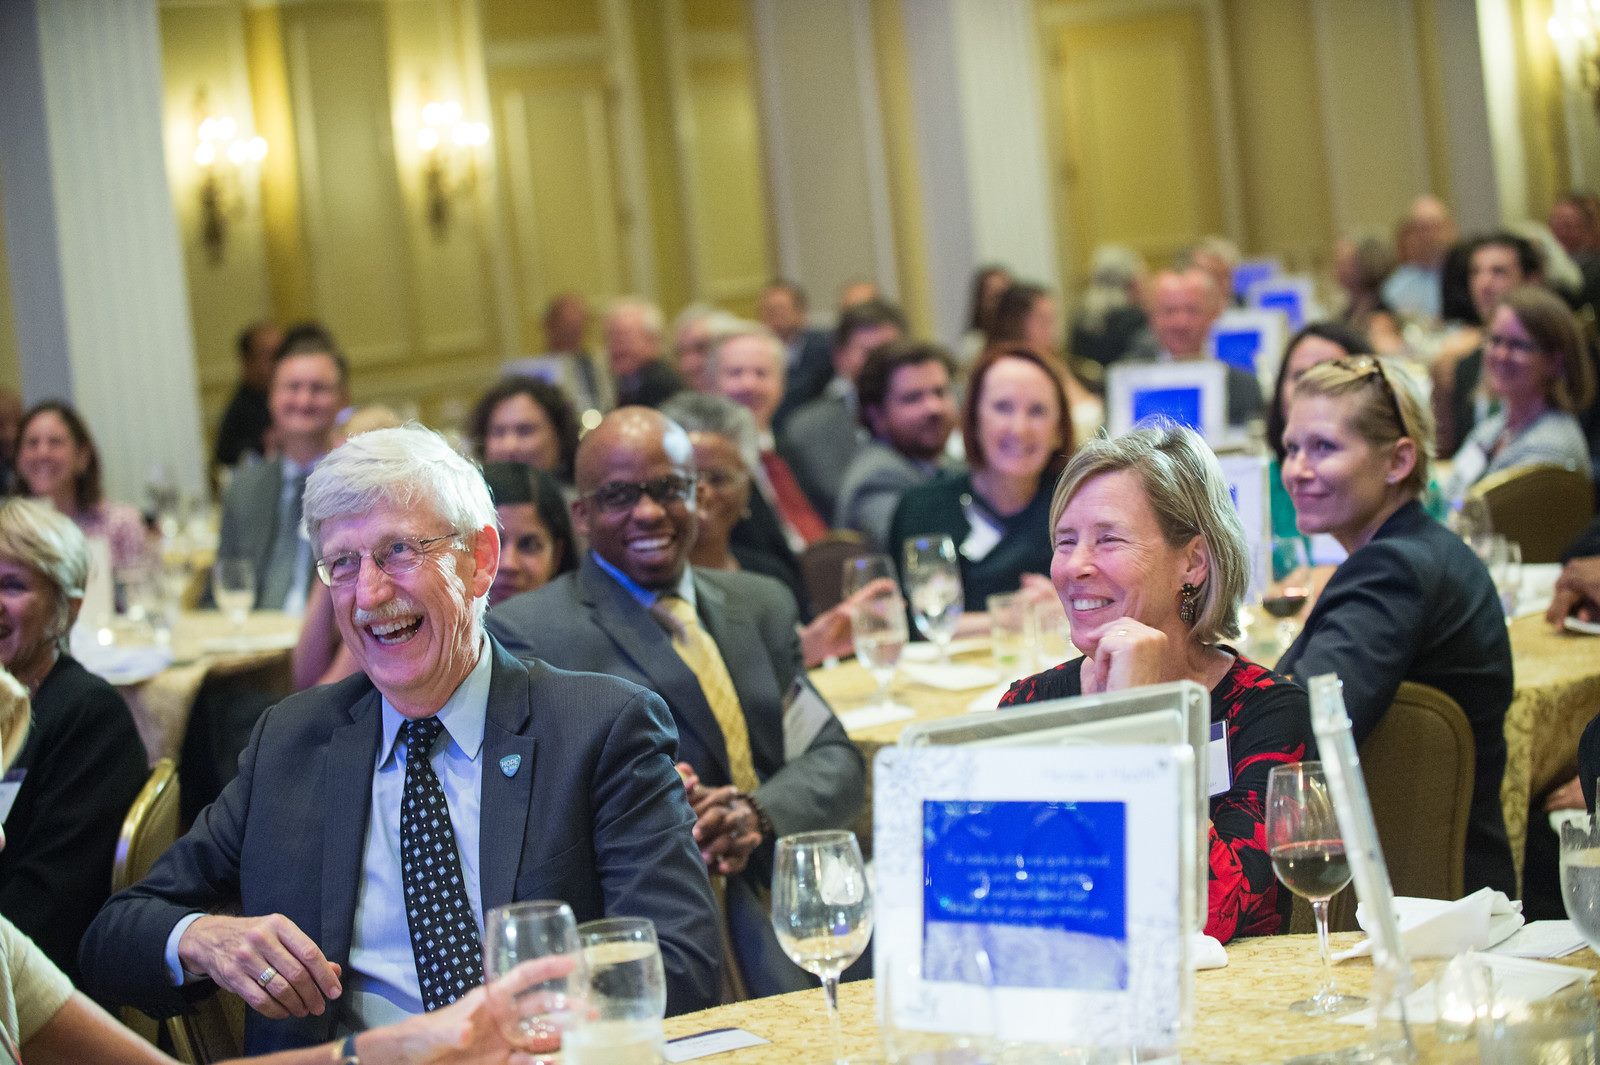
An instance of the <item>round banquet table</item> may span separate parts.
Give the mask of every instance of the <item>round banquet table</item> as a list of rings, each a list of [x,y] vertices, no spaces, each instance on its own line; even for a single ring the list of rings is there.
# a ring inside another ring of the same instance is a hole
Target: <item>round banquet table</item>
[[[1293,1056],[1362,1044],[1367,1030],[1322,1018],[1308,1018],[1287,1011],[1286,1004],[1314,990],[1321,971],[1314,935],[1243,939],[1228,945],[1229,966],[1196,973],[1196,1021],[1179,1048],[1184,1065],[1248,1065],[1283,1061]],[[666,1019],[668,1039],[734,1026],[771,1041],[767,1044],[705,1058],[716,1065],[779,1065],[826,1060],[830,1038],[822,991],[818,989],[744,1002]],[[845,1050],[853,1063],[885,1061],[875,1016],[874,986],[870,980],[843,984],[839,996]],[[1478,1062],[1476,1042],[1440,1046],[1431,1024],[1413,1028],[1423,1064]],[[1373,971],[1369,959],[1358,959],[1335,967],[1339,990],[1367,994]],[[1592,970],[1600,968],[1600,959],[1586,949],[1556,963]],[[1427,961],[1412,964],[1417,987],[1432,978],[1443,962]],[[1359,941],[1359,932],[1333,935],[1335,948]]]

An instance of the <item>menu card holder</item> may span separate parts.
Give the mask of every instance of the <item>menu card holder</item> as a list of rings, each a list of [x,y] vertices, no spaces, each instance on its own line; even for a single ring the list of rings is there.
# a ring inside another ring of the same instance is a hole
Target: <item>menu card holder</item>
[[[874,774],[874,828],[878,929],[875,968],[880,1022],[889,1061],[956,1061],[998,1046],[1090,1051],[1173,1048],[1191,1017],[1193,976],[1187,957],[1195,865],[1180,860],[1180,840],[1196,836],[1195,758],[1188,745],[886,748],[876,756]]]
[[[1370,1046],[1374,1060],[1410,1060],[1416,1052],[1405,1010],[1405,997],[1413,988],[1413,977],[1396,921],[1393,892],[1342,694],[1342,682],[1332,673],[1309,678],[1311,719],[1323,767],[1342,834],[1356,892],[1367,916],[1367,932],[1373,944],[1374,975],[1370,1002],[1376,1024]],[[1385,1031],[1386,1017],[1398,1010],[1399,1032]]]

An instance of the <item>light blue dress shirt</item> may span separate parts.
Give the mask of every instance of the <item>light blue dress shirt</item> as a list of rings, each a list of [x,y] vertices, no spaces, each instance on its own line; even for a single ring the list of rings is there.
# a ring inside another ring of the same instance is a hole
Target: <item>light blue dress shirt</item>
[[[698,609],[692,578],[692,567],[686,564],[675,589],[659,592],[644,588],[595,552],[591,551],[591,556],[598,566],[618,583],[630,596],[647,609],[651,608],[662,595],[674,594],[688,602],[691,607]]]
[[[348,965],[343,977],[337,1029],[342,1035],[389,1023],[423,1012],[404,901],[400,854],[400,813],[408,752],[398,733],[405,720],[384,698],[381,707],[382,736],[373,775],[371,801]],[[482,752],[493,657],[483,636],[476,665],[437,714],[449,740],[437,742],[431,761],[446,796],[470,908],[482,936],[483,920],[479,864]],[[180,920],[169,935],[166,953],[168,972],[176,985],[197,978],[182,970],[176,949],[184,931],[204,914],[194,913]],[[330,816],[351,816],[350,811],[330,811]]]

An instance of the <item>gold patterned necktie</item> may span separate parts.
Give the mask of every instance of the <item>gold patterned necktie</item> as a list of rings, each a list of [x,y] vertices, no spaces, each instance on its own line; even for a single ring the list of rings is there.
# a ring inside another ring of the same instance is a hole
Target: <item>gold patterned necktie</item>
[[[700,623],[693,607],[687,600],[675,595],[663,595],[651,609],[671,635],[673,648],[695,676],[723,734],[733,783],[744,793],[754,792],[759,784],[753,763],[746,721],[730,675],[717,645]]]

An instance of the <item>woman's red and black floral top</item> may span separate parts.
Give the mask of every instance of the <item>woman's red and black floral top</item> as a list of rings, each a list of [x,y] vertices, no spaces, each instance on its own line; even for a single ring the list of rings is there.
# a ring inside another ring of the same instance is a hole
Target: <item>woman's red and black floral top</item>
[[[1304,690],[1287,678],[1238,655],[1226,675],[1211,693],[1211,722],[1225,721],[1233,779],[1230,789],[1211,798],[1209,905],[1205,932],[1225,943],[1236,937],[1286,932],[1292,897],[1276,880],[1267,849],[1264,820],[1268,776],[1273,767],[1316,757],[1309,717],[1309,700]],[[999,702],[1003,707],[1081,695],[1081,657],[1015,682]]]

